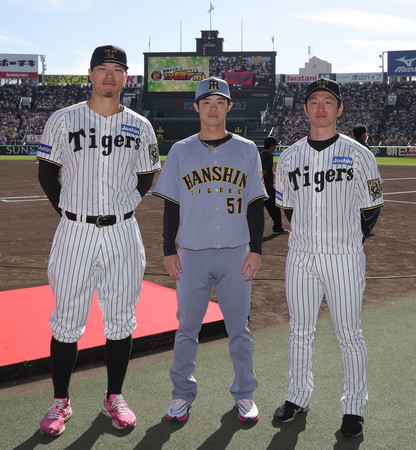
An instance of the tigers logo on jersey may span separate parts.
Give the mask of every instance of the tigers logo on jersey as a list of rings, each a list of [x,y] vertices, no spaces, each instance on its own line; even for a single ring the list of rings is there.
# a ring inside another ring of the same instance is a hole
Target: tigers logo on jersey
[[[158,145],[156,144],[150,144],[149,147],[149,154],[150,158],[153,163],[154,164],[158,162],[159,160],[159,156]]]
[[[374,201],[382,196],[382,186],[381,182],[379,178],[376,179],[370,180],[367,181],[367,182],[369,190],[369,193],[373,200]]]

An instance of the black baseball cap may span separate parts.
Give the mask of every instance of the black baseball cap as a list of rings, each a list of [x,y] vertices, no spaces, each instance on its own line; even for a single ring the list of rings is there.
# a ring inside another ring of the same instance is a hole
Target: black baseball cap
[[[342,101],[340,87],[338,83],[332,80],[325,78],[318,78],[318,79],[310,83],[307,87],[305,98],[305,104],[311,94],[318,91],[327,91],[334,95],[339,101]]]
[[[90,67],[92,70],[94,66],[101,64],[105,62],[112,62],[117,63],[123,66],[128,71],[126,52],[121,48],[113,45],[105,45],[96,48],[93,53],[91,59],[90,63]]]
[[[268,136],[264,141],[264,149],[267,149],[273,146],[277,146],[278,143],[277,142],[276,138],[273,136]]]

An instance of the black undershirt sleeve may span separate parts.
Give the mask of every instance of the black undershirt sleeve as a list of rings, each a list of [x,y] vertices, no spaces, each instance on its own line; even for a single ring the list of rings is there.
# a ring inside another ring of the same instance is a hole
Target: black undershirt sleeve
[[[144,196],[149,190],[152,184],[154,176],[154,173],[147,173],[143,174],[137,174],[138,180],[137,189],[143,199]]]
[[[44,160],[39,160],[38,177],[41,186],[55,210],[61,215],[61,208],[59,208],[59,201],[61,188],[61,184],[59,178],[60,170],[60,166],[54,164]]]
[[[265,199],[261,198],[254,201],[248,205],[247,210],[247,220],[249,229],[250,237],[250,251],[254,253],[262,254],[262,247],[264,228],[264,207],[263,203]]]
[[[363,234],[363,241],[372,234],[371,233],[371,232],[375,225],[378,219],[379,215],[381,211],[381,207],[379,207],[374,209],[368,210],[362,210],[361,213],[361,226]]]
[[[165,200],[164,205],[163,228],[163,246],[164,256],[173,255],[177,253],[176,248],[175,242],[176,236],[179,226],[179,219],[180,205],[169,200]]]
[[[284,209],[284,212],[286,217],[290,224],[292,216],[293,212],[293,210],[291,209]]]

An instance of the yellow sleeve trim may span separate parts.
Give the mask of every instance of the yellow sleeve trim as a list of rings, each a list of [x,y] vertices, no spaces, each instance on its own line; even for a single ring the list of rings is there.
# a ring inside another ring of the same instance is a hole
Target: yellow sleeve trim
[[[384,202],[383,204],[377,205],[373,207],[363,208],[359,209],[362,211],[364,211],[376,209],[384,206]]]
[[[162,170],[160,169],[162,168],[159,168],[151,171],[141,172],[136,172],[136,175],[147,174],[156,173]]]
[[[59,164],[51,160],[46,159],[39,157],[36,158],[39,160],[41,160],[55,165],[59,167],[62,167],[62,164]]]
[[[259,196],[255,198],[246,204],[249,205],[255,201],[262,198],[263,199],[268,198],[268,196],[266,195],[263,195]]]
[[[154,192],[152,192],[152,195],[156,196],[165,200],[171,201],[172,203],[176,203],[174,204],[180,205],[180,203],[170,198],[158,193]]]

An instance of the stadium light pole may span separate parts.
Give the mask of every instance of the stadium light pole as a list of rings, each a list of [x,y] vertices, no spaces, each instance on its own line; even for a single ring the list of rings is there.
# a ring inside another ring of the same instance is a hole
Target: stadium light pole
[[[241,19],[241,28],[240,32],[241,36],[240,38],[241,42],[241,53],[243,50],[243,19]]]
[[[180,20],[180,52],[182,52],[182,20]]]
[[[379,66],[382,70],[382,74],[383,80],[384,82],[384,56],[387,52],[386,51],[382,51],[380,55],[379,56],[381,59],[381,66]]]
[[[45,65],[46,59],[46,55],[40,55],[39,54],[42,65],[42,84],[44,84],[44,78],[46,67],[46,63]]]

